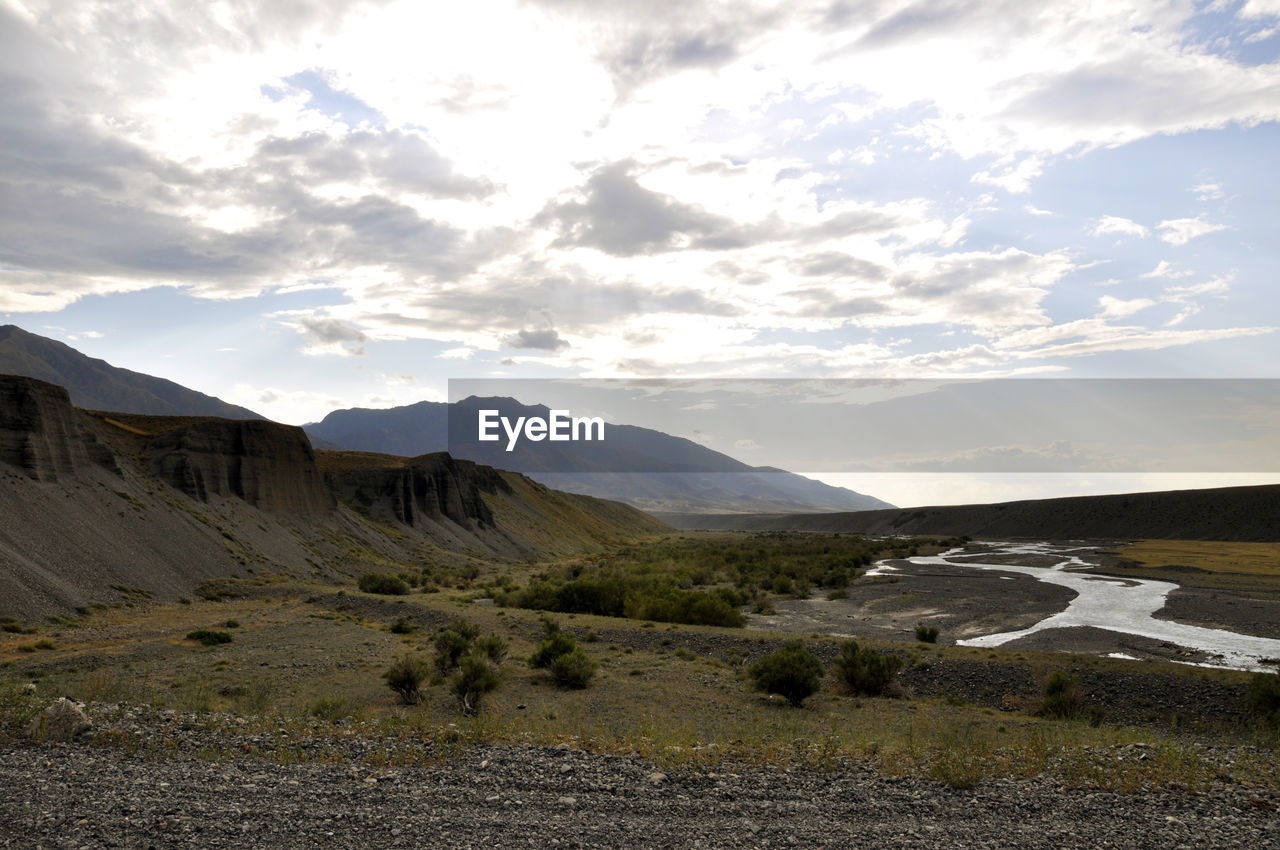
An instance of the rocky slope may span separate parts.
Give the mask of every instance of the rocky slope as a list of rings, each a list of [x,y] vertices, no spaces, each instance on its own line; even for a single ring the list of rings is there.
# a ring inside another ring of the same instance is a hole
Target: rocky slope
[[[944,506],[819,514],[731,515],[657,514],[675,527],[732,530],[785,530],[862,533],[880,535],[968,535],[992,540],[1011,537],[1049,539],[1163,539],[1253,541],[1280,541],[1280,485],[1075,497],[978,505]]]
[[[205,580],[269,572],[333,578],[402,564],[412,569],[426,560],[447,563],[476,558],[523,558],[599,547],[603,541],[664,527],[639,511],[584,497],[555,493],[518,476],[441,455],[367,463],[350,459],[325,475],[302,429],[264,421],[90,413],[74,408],[65,389],[26,377],[0,376],[0,614],[31,618],[139,597],[177,598],[191,593]]]

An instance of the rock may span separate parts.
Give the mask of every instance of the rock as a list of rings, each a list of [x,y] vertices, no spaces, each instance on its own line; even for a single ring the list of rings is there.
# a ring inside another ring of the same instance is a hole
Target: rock
[[[92,723],[84,712],[81,704],[71,699],[63,697],[53,703],[34,719],[28,728],[28,736],[48,741],[61,742],[70,741],[92,729]]]
[[[659,772],[653,772],[648,777],[648,781],[653,784],[660,784],[666,780],[667,778],[666,774]]]

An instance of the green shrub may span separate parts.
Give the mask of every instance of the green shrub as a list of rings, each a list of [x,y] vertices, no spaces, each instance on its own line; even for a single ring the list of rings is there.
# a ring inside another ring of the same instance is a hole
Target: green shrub
[[[558,655],[550,662],[550,671],[553,679],[559,686],[580,689],[586,687],[598,669],[598,665],[586,655],[581,648],[575,646],[572,650]]]
[[[350,698],[336,695],[330,695],[317,698],[308,707],[308,714],[319,720],[332,723],[355,715],[358,710],[357,704]]]
[[[408,584],[400,577],[392,575],[377,573],[365,573],[359,577],[357,584],[359,589],[364,592],[387,595],[406,595],[409,590]]]
[[[460,711],[464,714],[471,715],[478,713],[483,696],[496,688],[498,684],[498,675],[491,667],[487,656],[478,652],[472,652],[461,659],[458,670],[452,681],[451,689],[458,701]]]
[[[747,671],[756,689],[783,696],[791,705],[799,707],[807,697],[818,691],[823,673],[821,662],[799,639],[786,642],[781,649],[758,660]]]
[[[841,651],[834,663],[838,677],[854,695],[878,696],[885,693],[892,681],[903,665],[903,660],[896,655],[879,652],[869,647],[859,647],[855,641],[849,641],[842,646]]]
[[[1079,713],[1083,702],[1083,694],[1076,680],[1064,672],[1059,670],[1053,672],[1045,681],[1040,705],[1035,714],[1042,716],[1066,719],[1074,717]]]
[[[476,640],[474,646],[475,650],[486,656],[495,663],[500,663],[507,655],[509,647],[507,641],[495,634],[489,634]]]
[[[228,619],[224,624],[225,627],[231,629],[239,628],[241,624],[235,619]]]
[[[433,642],[436,651],[435,666],[442,675],[448,675],[458,664],[460,659],[471,647],[471,638],[451,627],[446,627],[437,634]]]
[[[1264,725],[1280,731],[1280,673],[1271,673],[1261,672],[1255,674],[1251,680],[1246,695],[1246,707],[1250,714]]]
[[[401,616],[394,621],[389,628],[389,631],[394,634],[409,634],[415,631],[417,627],[409,622],[405,617]]]
[[[424,661],[409,654],[405,654],[393,664],[382,676],[390,689],[399,695],[403,703],[407,705],[416,704],[421,696],[421,684],[429,672]]]
[[[572,652],[577,648],[576,638],[570,633],[557,631],[548,636],[539,646],[530,659],[530,663],[533,667],[542,668],[551,667],[555,660],[562,656]]]
[[[186,639],[197,641],[207,646],[211,646],[228,643],[232,641],[232,637],[228,632],[203,629],[191,631],[186,635]]]
[[[923,623],[917,623],[915,627],[915,636],[918,641],[928,643],[936,643],[939,635],[939,628],[934,626]]]

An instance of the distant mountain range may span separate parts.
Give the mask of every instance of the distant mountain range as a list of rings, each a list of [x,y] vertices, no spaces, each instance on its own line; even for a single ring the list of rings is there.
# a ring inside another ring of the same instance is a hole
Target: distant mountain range
[[[874,510],[894,507],[878,499],[771,467],[753,467],[686,439],[645,428],[608,423],[606,441],[594,443],[522,442],[515,452],[506,452],[502,443],[478,443],[474,438],[476,413],[481,407],[497,409],[508,418],[550,415],[547,406],[523,404],[511,398],[472,398],[453,405],[428,401],[391,409],[349,409],[335,411],[304,428],[315,449],[366,451],[408,457],[449,450],[458,458],[522,473],[554,489],[621,501],[647,511],[740,513],[773,513]],[[127,370],[86,356],[65,344],[7,325],[0,328],[0,372],[43,380],[66,388],[74,405],[82,409],[170,416],[212,416],[230,419],[264,419],[259,414],[165,380]]]
[[[403,407],[380,410],[358,408],[333,411],[320,422],[302,426],[312,439],[347,449],[410,456],[447,449],[454,456],[522,473],[555,489],[622,501],[648,511],[691,512],[756,512],[855,511],[893,508],[882,500],[771,467],[754,467],[687,439],[646,428],[606,423],[604,441],[588,442],[520,441],[514,451],[507,451],[505,441],[480,442],[475,439],[478,410],[492,409],[513,422],[519,417],[549,418],[550,410],[544,405],[528,405],[511,398],[469,398],[455,403],[423,402]]]
[[[986,540],[1012,538],[1057,539],[1168,539],[1271,542],[1280,539],[1280,485],[1252,486],[1057,498],[986,504],[923,507],[850,513],[726,515],[655,513],[658,518],[678,528],[711,530],[840,532],[879,535],[965,535]]]
[[[83,409],[162,415],[185,415],[214,416],[233,419],[264,419],[260,414],[187,388],[171,381],[113,366],[105,361],[88,357],[66,344],[31,333],[13,325],[0,326],[0,373],[36,378],[66,388],[74,405]]]

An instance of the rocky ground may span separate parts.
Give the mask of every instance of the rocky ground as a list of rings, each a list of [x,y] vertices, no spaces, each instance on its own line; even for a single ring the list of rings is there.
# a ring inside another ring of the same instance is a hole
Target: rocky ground
[[[0,751],[0,847],[45,848],[152,847],[584,847],[695,847],[1060,848],[1065,847],[1254,848],[1280,845],[1280,792],[1224,782],[1202,791],[1161,790],[1122,795],[1066,786],[1045,778],[992,780],[962,791],[923,779],[888,779],[863,764],[845,764],[833,770],[722,766],[712,771],[662,773],[638,758],[592,754],[568,747],[466,746],[447,752],[423,739],[329,738],[318,751],[299,737],[295,759],[257,754],[227,754],[227,732],[210,728],[199,717],[131,710],[116,711],[108,724],[116,743],[9,744]],[[279,735],[231,736],[242,750]]]

